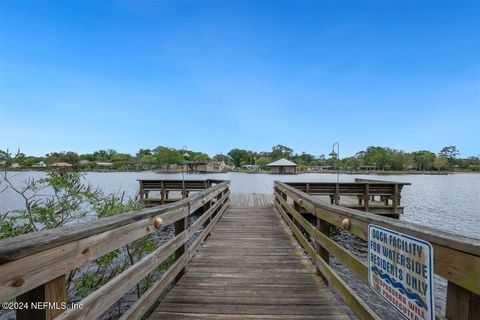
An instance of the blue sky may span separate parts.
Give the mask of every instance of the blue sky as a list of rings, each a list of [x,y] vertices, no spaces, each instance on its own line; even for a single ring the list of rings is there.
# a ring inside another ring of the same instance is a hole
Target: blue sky
[[[408,151],[424,149],[438,152],[442,146],[456,145],[463,156],[480,155],[480,3],[460,1],[292,1],[23,1],[1,0],[0,5],[0,149],[20,149],[28,154],[43,155],[52,151],[70,150],[83,153],[110,148],[122,152],[134,153],[140,148],[162,145],[204,151],[212,155],[237,147],[259,151],[268,150],[275,144],[284,144],[299,152],[305,151],[314,154],[329,153],[334,142],[339,141],[341,156],[351,155],[371,145],[387,146]]]

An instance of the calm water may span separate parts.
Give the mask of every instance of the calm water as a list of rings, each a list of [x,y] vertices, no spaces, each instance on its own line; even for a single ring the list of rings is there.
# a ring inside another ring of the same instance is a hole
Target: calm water
[[[340,175],[340,181],[348,182],[360,177],[374,179],[408,182],[413,184],[410,186],[405,186],[402,192],[402,204],[405,208],[405,212],[400,219],[480,239],[480,174],[453,174],[451,175],[388,175]],[[308,181],[329,182],[336,181],[336,174],[315,174],[281,175],[231,173],[223,174],[192,174],[186,175],[186,179],[203,179],[207,178],[231,180],[231,187],[232,193],[273,193],[273,180],[290,181]],[[182,179],[182,174],[160,174],[153,172],[111,172],[107,173],[85,173],[85,179],[95,186],[99,187],[107,193],[115,193],[125,191],[128,196],[135,196],[138,192],[138,184],[137,179]],[[23,203],[21,198],[10,190],[0,193],[0,212],[21,208]],[[39,178],[45,174],[41,172],[11,172],[9,177],[18,184],[30,177]],[[4,183],[0,183],[0,190],[2,190]]]
[[[340,175],[340,182],[350,182],[357,178],[364,178],[406,182],[410,182],[412,186],[405,186],[402,192],[402,204],[405,208],[405,212],[400,219],[440,229],[449,232],[463,235],[480,239],[480,174],[454,174],[446,176],[420,175]],[[304,174],[285,176],[261,174],[226,173],[224,174],[190,174],[185,176],[186,179],[203,179],[207,178],[231,180],[231,193],[272,193],[274,180],[291,181],[331,182],[336,181],[336,174]],[[100,188],[106,193],[114,193],[125,192],[127,196],[135,197],[138,192],[138,179],[182,179],[182,174],[160,174],[153,172],[130,172],[114,173],[87,173],[84,178],[93,185]],[[383,318],[401,318],[398,314],[379,300],[364,284],[354,277],[339,263],[332,258],[331,264],[367,303]],[[344,246],[350,249],[359,257],[366,260],[367,250],[365,242],[354,239],[347,233],[341,232],[334,234],[334,238]],[[10,190],[0,193],[0,213],[10,210],[22,208],[23,199]],[[435,308],[443,314],[445,306],[446,286],[446,281],[436,275],[435,282]],[[41,178],[45,174],[41,172],[14,172],[9,174],[10,180],[18,184],[29,178]],[[0,190],[6,185],[0,179]],[[123,306],[127,308],[129,303]]]

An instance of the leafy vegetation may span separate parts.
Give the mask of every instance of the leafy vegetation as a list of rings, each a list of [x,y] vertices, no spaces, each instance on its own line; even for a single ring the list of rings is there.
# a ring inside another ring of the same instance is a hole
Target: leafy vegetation
[[[0,177],[0,192],[12,192],[22,199],[23,207],[14,210],[0,213],[0,240],[32,232],[56,228],[74,223],[116,215],[141,209],[140,203],[131,198],[126,197],[124,193],[118,194],[105,194],[100,190],[87,183],[81,173],[71,170],[57,169],[46,173],[45,177],[38,179],[30,179],[20,183],[11,179],[10,172],[3,170]],[[159,244],[152,236],[148,235],[101,257],[81,268],[72,271],[66,276],[69,301],[76,301],[86,296],[135,263],[154,250]],[[171,257],[153,272],[142,280],[133,291],[138,296],[149,288],[160,272],[167,268],[173,262]],[[10,163],[17,160],[4,153],[4,161]]]
[[[231,150],[226,154],[218,154],[212,157],[206,153],[160,146],[153,149],[140,149],[134,156],[109,149],[96,151],[91,154],[77,154],[73,152],[54,152],[41,157],[34,157],[19,153],[16,159],[16,167],[31,167],[42,160],[46,165],[56,162],[66,162],[84,170],[93,169],[98,162],[105,162],[111,164],[111,168],[115,170],[127,170],[158,169],[168,165],[181,165],[186,161],[222,161],[233,167],[240,168],[244,165],[251,165],[256,164],[265,169],[270,162],[283,158],[289,159],[299,164],[300,169],[315,166],[328,166],[339,167],[345,170],[354,170],[362,166],[375,167],[379,170],[415,170],[420,171],[438,170],[438,164],[444,160],[439,160],[435,163],[436,158],[445,158],[448,162],[447,167],[441,166],[442,170],[451,170],[456,169],[463,170],[480,171],[480,159],[477,155],[463,159],[459,158],[460,152],[456,146],[447,146],[443,148],[436,154],[430,151],[424,150],[409,152],[378,146],[372,146],[349,157],[344,157],[338,160],[336,153],[313,155],[305,152],[294,153],[293,149],[283,145],[276,145],[269,151],[263,151],[259,152],[236,148]],[[3,156],[6,152],[0,151],[0,164]],[[183,155],[188,153],[188,159]]]

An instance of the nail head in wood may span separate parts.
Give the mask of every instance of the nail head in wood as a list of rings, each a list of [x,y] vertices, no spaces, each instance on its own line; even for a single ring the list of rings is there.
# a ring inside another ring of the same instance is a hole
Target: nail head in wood
[[[347,230],[349,230],[351,226],[350,220],[346,218],[342,220],[342,224],[341,222],[343,228]]]
[[[160,227],[163,223],[163,219],[159,217],[158,217],[154,219],[154,224],[155,228],[158,228],[156,229],[160,228]]]

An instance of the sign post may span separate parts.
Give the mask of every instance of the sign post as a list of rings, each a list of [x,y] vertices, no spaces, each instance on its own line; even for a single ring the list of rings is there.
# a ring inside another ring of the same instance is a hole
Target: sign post
[[[435,316],[433,292],[433,248],[429,242],[404,234],[378,226],[370,224],[368,239],[368,268],[369,286],[385,300],[398,310],[407,320],[434,320]]]

